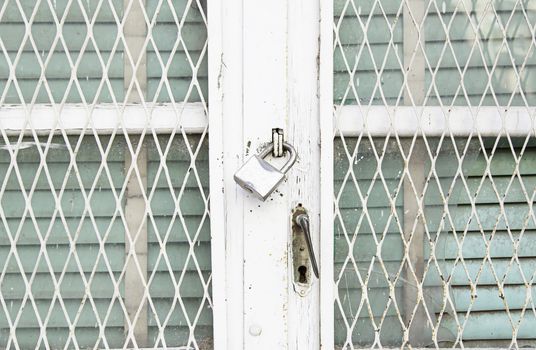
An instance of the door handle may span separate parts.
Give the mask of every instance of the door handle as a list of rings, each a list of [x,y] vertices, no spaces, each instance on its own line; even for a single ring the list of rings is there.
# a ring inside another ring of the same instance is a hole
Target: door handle
[[[309,257],[313,271],[316,277],[319,278],[319,271],[314,251],[310,229],[310,221],[308,215],[304,213],[298,215],[295,219],[296,223],[302,230],[304,234],[306,243],[308,249]]]

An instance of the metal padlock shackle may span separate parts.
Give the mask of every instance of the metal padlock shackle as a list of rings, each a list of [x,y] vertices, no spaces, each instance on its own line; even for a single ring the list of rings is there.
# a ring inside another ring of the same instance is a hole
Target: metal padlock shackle
[[[293,166],[297,159],[297,153],[295,149],[290,143],[284,142],[283,143],[283,149],[287,151],[290,155],[290,158],[280,170],[283,173],[287,173],[289,169]],[[261,151],[258,155],[260,158],[264,158],[270,154],[273,150],[274,148],[274,144],[270,143],[266,148]]]

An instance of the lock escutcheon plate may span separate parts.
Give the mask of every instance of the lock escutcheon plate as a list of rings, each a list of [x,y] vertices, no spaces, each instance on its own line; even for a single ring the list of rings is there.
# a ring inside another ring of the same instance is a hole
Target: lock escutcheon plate
[[[308,294],[312,285],[312,268],[305,233],[296,221],[297,217],[300,215],[307,215],[307,211],[300,203],[292,210],[291,221],[291,257],[293,272],[292,270],[293,283],[295,292],[302,297]]]

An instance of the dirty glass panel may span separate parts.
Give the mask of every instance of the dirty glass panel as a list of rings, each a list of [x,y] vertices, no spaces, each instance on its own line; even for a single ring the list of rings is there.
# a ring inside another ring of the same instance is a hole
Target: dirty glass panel
[[[393,346],[434,347],[534,347],[536,337],[532,331],[536,326],[536,311],[531,296],[536,265],[533,253],[527,252],[536,242],[532,234],[536,221],[533,211],[534,191],[532,163],[536,150],[533,134],[533,107],[535,102],[531,76],[535,72],[533,28],[536,23],[536,9],[530,1],[456,0],[418,1],[364,0],[334,0],[334,95],[336,132],[335,147],[335,281],[338,291],[335,302],[335,343],[341,348]],[[527,125],[513,132],[507,125],[520,125]],[[378,127],[377,119],[385,118],[385,128]],[[416,125],[404,118],[414,118]],[[486,126],[496,131],[482,131]],[[426,135],[429,126],[434,134]]]
[[[424,22],[425,54],[427,59],[425,88],[429,105],[484,106],[530,106],[536,103],[536,86],[533,81],[536,71],[536,54],[533,39],[533,29],[536,22],[536,9],[531,1],[475,1],[440,0],[430,2]]]
[[[206,101],[208,94],[207,35],[206,1],[193,1],[181,0],[177,1],[147,0],[146,5],[147,15],[153,22],[152,32],[154,36],[147,46],[147,100],[158,102],[195,102]]]
[[[120,347],[124,339],[124,315],[121,298],[124,294],[124,284],[120,276],[125,264],[125,227],[118,211],[124,204],[124,200],[117,197],[125,181],[124,164],[124,139],[105,137],[98,138],[86,137],[80,143],[77,137],[66,138],[60,137],[51,138],[11,138],[0,146],[0,175],[2,182],[0,193],[1,216],[0,233],[0,300],[2,304],[0,314],[0,347],[8,349],[14,348],[29,349],[50,347],[54,348],[95,347]],[[98,151],[99,145],[109,150],[104,159]],[[72,334],[69,326],[74,326]]]
[[[52,1],[7,0],[0,5],[0,35],[4,44],[0,49],[0,104],[44,103],[49,104],[72,103],[106,103],[123,102],[126,93],[130,100],[137,99],[140,88],[148,102],[200,102],[206,100],[208,85],[206,12],[203,8],[205,2],[147,0],[145,10],[137,14],[137,1],[125,6],[124,0]],[[138,23],[137,35],[146,35],[140,42],[133,43],[128,23],[134,20]],[[125,74],[137,73],[134,81],[125,86]],[[135,51],[138,47],[144,53],[139,60]],[[128,52],[124,44],[128,42],[133,45]]]
[[[99,1],[80,1],[57,0],[53,1],[7,0],[0,3],[0,34],[3,44],[0,49],[0,104],[59,103],[101,103],[123,100],[123,43],[118,34],[123,14],[123,0]]]
[[[334,0],[335,47],[334,52],[334,102],[338,105],[412,105],[404,93],[409,83],[405,67],[410,66],[424,77],[423,102],[416,103],[431,106],[530,106],[536,104],[534,78],[536,71],[536,54],[533,39],[533,29],[536,22],[536,9],[529,0],[515,1],[471,0],[445,0],[412,2],[422,7],[422,20],[420,13],[410,10],[406,2],[391,0]],[[411,36],[420,37],[424,45],[404,41],[405,37]],[[405,16],[410,17],[410,25],[404,28]],[[422,55],[422,60],[415,58]]]
[[[406,346],[425,347],[482,347],[535,346],[536,315],[531,295],[536,268],[536,259],[533,248],[536,243],[536,221],[533,208],[536,183],[536,141],[532,138],[478,138],[356,138],[344,137],[335,139],[335,196],[336,200],[334,253],[336,294],[335,303],[335,340],[337,348]]]
[[[394,0],[375,1],[371,0],[358,1],[334,0],[335,43],[334,56],[334,101],[336,105],[357,104],[362,105],[397,104],[403,93],[404,80],[403,41],[403,23],[402,19],[403,7],[400,1]]]
[[[208,211],[209,179],[208,158],[208,146],[206,137],[190,135],[188,144],[180,137],[161,136],[148,142],[148,192],[152,214],[148,218],[148,274],[150,282],[149,290],[153,305],[149,311],[149,324],[148,328],[149,344],[156,347],[182,347],[207,350],[213,348],[213,326],[210,275],[211,271],[211,260],[210,229]],[[161,148],[156,147],[157,142]]]
[[[181,347],[196,349],[212,349],[212,321],[210,283],[210,240],[208,214],[208,147],[205,135],[189,135],[185,138],[176,135],[140,136],[99,135],[67,136],[9,137],[0,144],[0,279],[0,347],[8,349],[70,348]],[[132,227],[133,204],[138,206],[138,215],[145,218],[138,227]],[[139,194],[133,193],[133,183],[146,183]]]

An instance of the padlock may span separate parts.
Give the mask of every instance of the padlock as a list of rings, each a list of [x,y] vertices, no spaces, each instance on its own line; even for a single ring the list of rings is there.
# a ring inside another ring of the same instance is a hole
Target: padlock
[[[268,197],[285,178],[286,174],[296,161],[297,155],[293,146],[286,142],[283,142],[283,149],[289,152],[289,159],[281,169],[276,168],[265,160],[263,159],[273,151],[273,142],[258,154],[253,156],[235,173],[234,178],[238,185],[257,196],[265,202]]]

